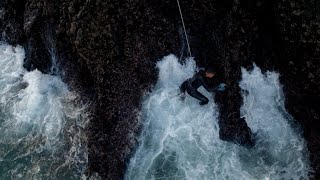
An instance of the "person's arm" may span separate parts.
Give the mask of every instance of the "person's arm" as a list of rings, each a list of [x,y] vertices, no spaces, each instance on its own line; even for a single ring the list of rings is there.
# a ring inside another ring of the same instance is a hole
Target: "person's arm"
[[[217,89],[213,88],[209,87],[207,83],[203,77],[202,79],[202,85],[208,92],[212,92],[216,90]]]
[[[209,92],[220,91],[224,91],[225,89],[226,84],[224,83],[218,83],[220,84],[213,86],[215,87],[210,87],[207,83],[203,77],[202,79],[202,84],[205,89]]]

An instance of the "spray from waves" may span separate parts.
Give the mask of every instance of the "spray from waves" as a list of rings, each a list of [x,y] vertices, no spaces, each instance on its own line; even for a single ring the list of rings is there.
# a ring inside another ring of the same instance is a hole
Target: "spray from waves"
[[[86,167],[87,161],[86,139],[83,130],[86,124],[85,105],[81,105],[78,101],[77,95],[69,90],[59,77],[43,74],[37,70],[28,73],[23,67],[23,62],[25,55],[24,51],[21,46],[13,47],[2,42],[0,44],[0,146],[0,179],[79,179],[82,175]]]
[[[278,173],[280,173],[282,178],[287,179],[300,179],[297,177],[302,177],[306,179],[308,175],[309,165],[306,148],[306,145],[303,138],[299,135],[299,129],[295,127],[292,117],[286,111],[284,105],[284,97],[280,82],[279,81],[279,74],[274,72],[268,72],[262,74],[261,69],[254,64],[254,67],[252,71],[248,71],[242,67],[242,81],[240,82],[240,86],[243,91],[243,105],[241,109],[241,113],[245,118],[249,126],[258,138],[257,145],[258,152],[261,153],[259,158],[259,167],[252,167],[252,171],[260,172],[261,167],[265,167],[264,171],[268,172],[270,177],[277,177]]]
[[[219,140],[219,127],[217,122],[218,112],[218,106],[211,100],[207,106],[200,106],[197,100],[189,96],[183,101],[177,96],[179,91],[178,87],[185,80],[193,75],[195,71],[195,63],[193,59],[187,59],[184,65],[180,64],[175,56],[169,55],[157,64],[159,70],[159,79],[152,93],[147,96],[143,102],[142,117],[144,125],[139,142],[139,146],[130,161],[125,179],[139,180],[146,179],[230,179],[234,180],[263,179],[307,179],[309,166],[306,154],[304,141],[289,125],[290,118],[285,115],[281,103],[281,88],[278,82],[278,74],[269,72],[266,77],[256,68],[251,73],[243,70],[243,79],[240,84],[243,90],[244,104],[241,110],[243,114],[247,119],[249,125],[257,135],[257,144],[252,150]],[[201,88],[198,90],[211,99],[213,95]],[[260,78],[253,77],[258,75]]]

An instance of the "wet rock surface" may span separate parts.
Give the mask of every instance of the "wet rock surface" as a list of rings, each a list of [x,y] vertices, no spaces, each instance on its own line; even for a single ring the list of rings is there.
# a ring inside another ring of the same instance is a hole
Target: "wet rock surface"
[[[122,179],[126,166],[126,162],[136,146],[136,138],[142,123],[137,119],[142,95],[151,89],[157,78],[155,62],[169,53],[174,53],[183,59],[187,54],[180,18],[176,1],[159,0],[105,1],[97,0],[93,1],[77,0],[64,1],[28,0],[5,0],[0,2],[0,22],[1,38],[12,44],[22,44],[26,50],[26,67],[30,70],[36,68],[46,73],[59,73],[70,86],[79,91],[92,102],[92,119],[87,129],[89,154],[89,163],[88,174],[98,172],[104,179]],[[219,0],[213,1],[204,0],[180,1],[189,37],[192,52],[199,66],[214,65],[220,68],[219,76],[227,85],[226,92],[216,94],[216,100],[220,108],[220,139],[251,146],[254,142],[250,131],[244,119],[241,119],[239,109],[242,103],[238,82],[241,76],[240,66],[250,68],[255,61],[263,70],[275,70],[280,72],[286,98],[286,106],[289,112],[301,126],[308,144],[311,164],[314,172],[310,174],[313,179],[319,179],[320,151],[319,90],[320,86],[319,77],[320,72],[319,59],[320,28],[319,3],[315,0],[311,0],[307,2],[294,0],[271,1],[263,0]],[[51,68],[52,63],[56,63],[59,71]]]

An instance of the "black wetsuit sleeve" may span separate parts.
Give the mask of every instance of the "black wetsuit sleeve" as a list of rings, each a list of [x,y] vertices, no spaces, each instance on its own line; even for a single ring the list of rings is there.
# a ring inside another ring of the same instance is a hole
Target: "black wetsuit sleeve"
[[[202,85],[208,92],[212,92],[215,91],[215,88],[213,88],[209,87],[209,86],[203,77],[202,78]]]

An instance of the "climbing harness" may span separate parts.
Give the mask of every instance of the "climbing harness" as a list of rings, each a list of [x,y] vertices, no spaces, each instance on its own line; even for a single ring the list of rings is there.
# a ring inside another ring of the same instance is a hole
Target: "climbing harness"
[[[179,0],[177,0],[177,2],[181,18],[182,23],[184,30],[184,32],[188,48],[190,58],[191,57],[192,57],[191,51],[187,35],[184,22],[182,13],[180,5]]]

